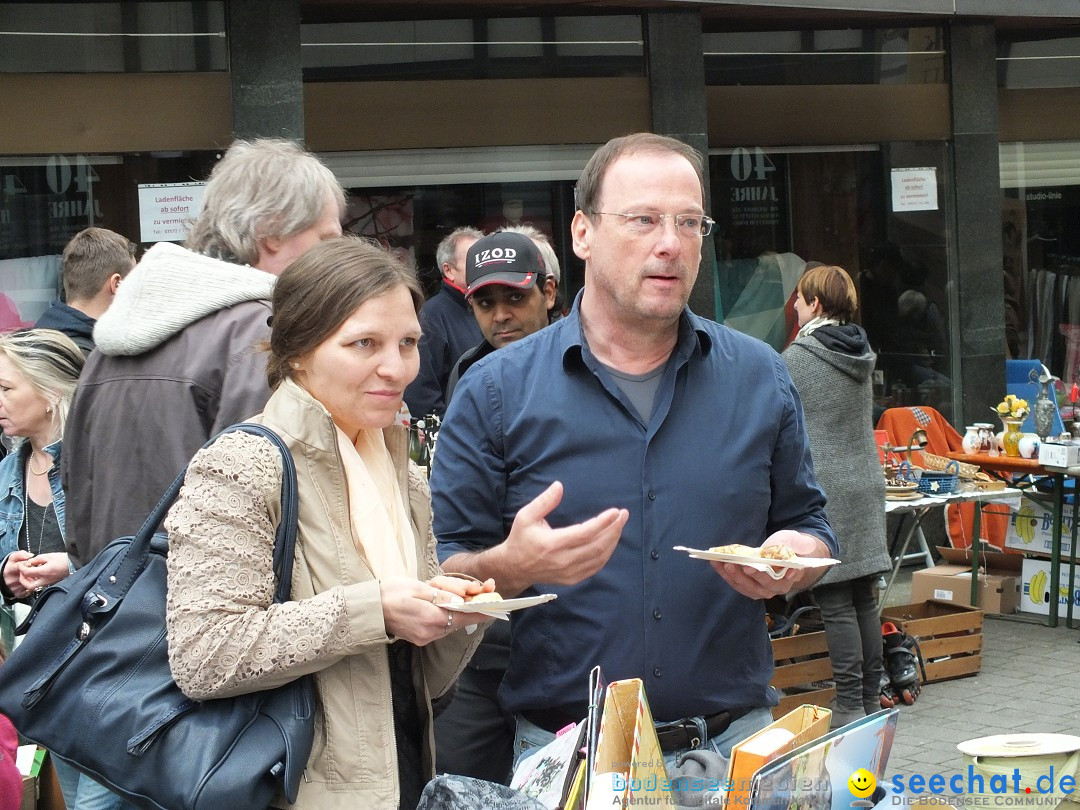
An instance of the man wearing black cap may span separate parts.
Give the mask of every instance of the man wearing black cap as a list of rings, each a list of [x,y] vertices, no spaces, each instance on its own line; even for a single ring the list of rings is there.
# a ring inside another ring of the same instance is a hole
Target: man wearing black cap
[[[467,298],[485,340],[458,359],[447,385],[447,405],[462,374],[480,359],[548,326],[555,303],[557,267],[545,261],[537,243],[520,232],[500,231],[480,239],[467,251]],[[513,714],[502,709],[496,696],[510,658],[510,624],[498,622],[488,628],[483,641],[459,678],[454,698],[435,720],[436,756],[437,771],[508,783],[514,756],[515,723]]]
[[[556,297],[556,269],[548,267],[538,246],[528,237],[512,231],[500,231],[485,237],[474,244],[467,253],[467,298],[484,339],[482,343],[463,354],[456,363],[448,380],[446,402],[450,401],[454,388],[461,376],[474,363],[491,353],[538,331],[549,324]]]

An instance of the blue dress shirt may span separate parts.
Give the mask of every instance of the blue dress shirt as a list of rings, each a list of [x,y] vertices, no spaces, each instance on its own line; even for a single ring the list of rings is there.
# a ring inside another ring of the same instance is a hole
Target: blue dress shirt
[[[768,345],[685,310],[676,347],[664,370],[651,419],[644,423],[614,381],[589,350],[581,330],[578,299],[570,316],[479,361],[461,378],[441,429],[431,480],[439,559],[496,545],[505,539],[517,511],[557,479],[564,484],[565,496],[547,520],[555,528],[583,521],[610,507],[627,508],[630,517],[611,559],[597,574],[571,587],[538,583],[527,593],[554,592],[558,600],[514,613],[512,652],[499,697],[509,711],[553,709],[584,717],[589,669],[599,663],[607,679],[642,678],[656,721],[712,714],[725,708],[774,706],[777,700],[769,684],[774,668],[762,602],[739,595],[707,563],[672,549],[677,544],[703,549],[732,542],[757,546],[778,529],[793,529],[820,537],[834,553],[837,544],[824,514],[825,496],[815,481],[800,402],[780,357]]]

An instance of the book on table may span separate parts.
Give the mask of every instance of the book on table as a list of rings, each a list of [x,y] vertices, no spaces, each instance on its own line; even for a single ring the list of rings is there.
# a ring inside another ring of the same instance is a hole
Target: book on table
[[[849,810],[853,808],[874,807],[882,792],[880,786],[894,740],[899,712],[896,708],[876,712],[830,732],[790,751],[762,767],[752,778],[748,810],[786,810],[795,807],[805,810]],[[854,790],[851,785],[859,770],[869,772],[858,776],[865,783],[869,783],[869,790]]]
[[[748,807],[752,777],[764,766],[790,751],[827,733],[829,729],[832,712],[827,708],[806,704],[798,707],[742,741],[732,746],[726,782],[729,786],[726,796],[726,805],[734,810]]]

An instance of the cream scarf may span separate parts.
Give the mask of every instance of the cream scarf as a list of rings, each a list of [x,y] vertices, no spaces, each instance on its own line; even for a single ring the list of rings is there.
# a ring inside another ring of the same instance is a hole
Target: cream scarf
[[[802,337],[810,334],[817,329],[823,326],[830,325],[841,325],[841,321],[835,318],[828,317],[822,315],[814,318],[801,327],[796,336],[797,337]]]
[[[417,565],[412,528],[402,499],[395,468],[385,444],[381,430],[360,430],[355,446],[339,428],[335,428],[339,450],[344,465],[354,541],[358,552],[366,559],[377,579],[399,576],[417,577]]]

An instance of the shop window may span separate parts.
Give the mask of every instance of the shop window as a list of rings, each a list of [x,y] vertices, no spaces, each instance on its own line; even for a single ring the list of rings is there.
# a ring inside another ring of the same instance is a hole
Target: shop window
[[[637,76],[644,75],[643,40],[640,16],[632,15],[605,16],[474,18],[361,22],[304,22],[301,29],[304,81],[517,78]]]
[[[999,35],[997,63],[998,71],[998,87],[1016,89],[1080,87],[1080,34],[1064,32],[1060,30],[1049,32]]]
[[[999,151],[1003,206],[1002,241],[1005,279],[1006,335],[1010,358],[1038,359],[1069,386],[1080,381],[1080,236],[1074,224],[1080,219],[1080,142],[1002,144]]]
[[[931,405],[947,417],[954,412],[955,389],[950,350],[951,321],[950,308],[943,178],[948,176],[944,144],[899,143],[876,146],[773,150],[753,146],[711,151],[709,164],[716,261],[717,320],[761,339],[780,351],[794,338],[798,327],[793,306],[796,283],[809,262],[842,266],[852,276],[860,297],[859,319],[878,358],[874,399],[879,408],[917,404]],[[904,198],[896,184],[915,185],[919,180],[927,184],[925,198]]]
[[[545,182],[454,184],[396,187],[355,187],[348,189],[349,201],[344,230],[375,239],[417,269],[428,295],[438,293],[440,278],[435,256],[438,243],[457,227],[470,226],[487,233],[509,225],[529,224],[549,236],[561,266],[560,293],[566,307],[583,284],[583,266],[569,247],[569,219],[572,214],[572,182]]]
[[[26,73],[151,72],[189,72],[224,71],[228,69],[223,0],[204,2],[100,2],[92,3],[64,2],[52,3],[0,2],[0,72]]]
[[[148,183],[181,183],[206,177],[214,161],[214,153],[172,153],[117,155],[54,155],[46,157],[0,157],[0,330],[31,323],[60,295],[60,256],[69,239],[85,227],[94,226],[109,228],[144,246],[144,226],[151,225],[140,220],[138,185]]]
[[[718,22],[707,20],[704,35],[706,84],[721,86],[750,85],[907,84],[938,84],[946,82],[943,29],[934,26],[882,29],[839,29],[742,32],[716,30]]]

